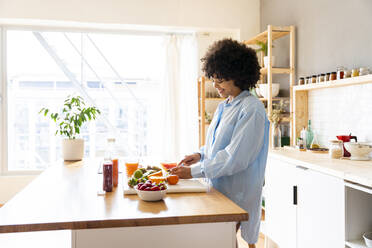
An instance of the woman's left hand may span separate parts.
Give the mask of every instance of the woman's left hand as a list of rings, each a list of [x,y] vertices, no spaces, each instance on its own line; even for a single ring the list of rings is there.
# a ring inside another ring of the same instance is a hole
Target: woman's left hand
[[[187,166],[188,167],[182,166],[178,166],[172,169],[171,170],[171,174],[177,175],[180,179],[188,179],[192,178],[191,171],[191,167]]]

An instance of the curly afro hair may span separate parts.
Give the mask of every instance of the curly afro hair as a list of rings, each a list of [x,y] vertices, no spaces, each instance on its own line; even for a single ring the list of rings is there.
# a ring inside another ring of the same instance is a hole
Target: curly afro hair
[[[202,69],[208,78],[215,77],[219,79],[229,80],[233,80],[235,85],[242,90],[248,90],[255,87],[255,85],[259,79],[260,75],[260,68],[256,53],[253,49],[249,48],[243,44],[231,39],[224,39],[214,43],[208,50],[205,56],[200,60],[204,63]]]

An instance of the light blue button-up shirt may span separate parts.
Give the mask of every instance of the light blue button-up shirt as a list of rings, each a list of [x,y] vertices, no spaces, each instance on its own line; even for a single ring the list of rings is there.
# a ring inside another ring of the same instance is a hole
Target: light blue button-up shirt
[[[213,187],[225,195],[249,213],[249,221],[241,223],[241,229],[242,237],[250,244],[256,243],[258,239],[261,214],[261,200],[263,183],[268,151],[269,127],[270,125],[263,105],[257,98],[253,96],[247,91],[243,91],[228,104],[226,100],[219,104],[207,133],[206,145],[200,149],[201,158],[201,162],[191,167],[191,173],[194,178],[205,177],[211,179]]]

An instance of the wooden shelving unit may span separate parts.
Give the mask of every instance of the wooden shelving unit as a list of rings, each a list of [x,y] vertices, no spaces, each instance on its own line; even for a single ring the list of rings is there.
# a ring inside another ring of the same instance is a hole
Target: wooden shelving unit
[[[293,122],[293,131],[294,129],[293,138],[294,142],[300,135],[301,129],[305,126],[307,126],[308,118],[308,93],[309,91],[334,88],[352,86],[352,85],[371,84],[372,82],[372,75],[371,75],[360,76],[352,78],[348,78],[339,80],[330,81],[319,83],[302,85],[294,86],[293,89],[293,97],[294,95],[293,102],[294,107]]]
[[[272,111],[272,107],[273,101],[275,101],[279,98],[272,98],[272,86],[273,74],[289,74],[290,102],[290,114],[289,118],[290,126],[290,135],[291,143],[293,143],[293,123],[292,119],[293,115],[293,99],[292,92],[294,84],[295,76],[295,26],[283,26],[283,27],[268,25],[266,30],[249,40],[243,41],[244,44],[248,45],[255,45],[259,42],[267,42],[268,48],[268,54],[269,60],[268,67],[261,68],[261,77],[267,77],[268,89],[268,98],[263,101],[267,101],[267,114],[271,115]],[[280,68],[272,67],[272,57],[273,51],[272,44],[274,40],[275,40],[288,35],[290,36],[289,43],[289,56],[290,60],[288,68]],[[263,60],[264,54],[261,53],[261,65],[263,65]]]
[[[206,102],[209,101],[215,102],[222,101],[225,99],[223,98],[215,98],[217,97],[208,98],[206,97],[205,84],[205,83],[210,81],[205,78],[206,77],[200,77],[198,80],[198,101],[199,131],[199,147],[203,146],[205,144],[206,132],[206,125],[210,125],[206,121],[205,117],[206,107]]]

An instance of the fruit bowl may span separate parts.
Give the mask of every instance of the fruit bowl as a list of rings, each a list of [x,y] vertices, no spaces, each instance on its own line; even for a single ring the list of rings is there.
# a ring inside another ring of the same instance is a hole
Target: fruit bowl
[[[141,199],[145,201],[159,201],[163,199],[165,197],[167,189],[165,185],[166,184],[160,184],[158,185],[154,183],[151,183],[151,181],[148,181],[144,184],[138,184],[135,188],[137,194],[140,198]],[[147,187],[146,188],[146,183],[149,186]]]

